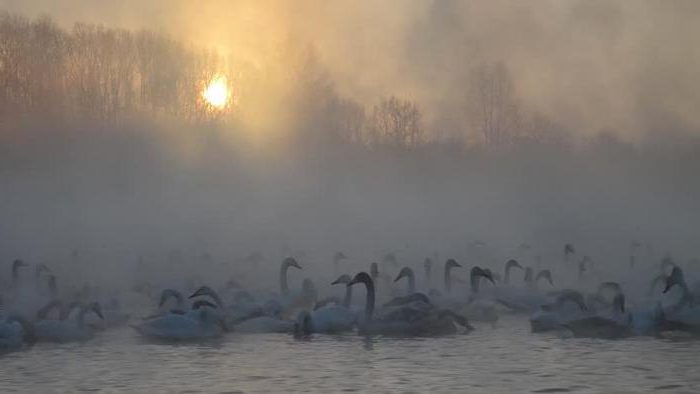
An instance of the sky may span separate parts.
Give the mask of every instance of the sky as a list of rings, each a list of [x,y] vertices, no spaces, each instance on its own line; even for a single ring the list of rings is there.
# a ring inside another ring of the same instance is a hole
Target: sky
[[[64,27],[80,21],[130,29],[148,28],[170,34],[186,42],[217,50],[261,67],[280,61],[279,54],[292,44],[313,47],[341,94],[370,105],[389,94],[418,101],[428,128],[436,131],[462,129],[469,123],[464,114],[473,71],[482,65],[504,63],[513,77],[516,96],[530,112],[543,114],[566,130],[585,136],[614,131],[635,142],[655,137],[661,133],[700,133],[700,117],[695,109],[700,99],[700,49],[693,40],[699,35],[700,3],[691,0],[659,1],[572,0],[498,1],[468,2],[452,0],[328,1],[220,0],[188,1],[150,0],[100,1],[2,0],[0,8],[30,16],[49,15]]]

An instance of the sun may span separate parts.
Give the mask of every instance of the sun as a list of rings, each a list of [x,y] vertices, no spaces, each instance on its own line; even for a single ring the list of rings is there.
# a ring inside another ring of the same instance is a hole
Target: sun
[[[229,98],[229,94],[226,77],[221,75],[216,75],[209,83],[203,92],[202,95],[206,102],[215,108],[222,109],[227,105]]]

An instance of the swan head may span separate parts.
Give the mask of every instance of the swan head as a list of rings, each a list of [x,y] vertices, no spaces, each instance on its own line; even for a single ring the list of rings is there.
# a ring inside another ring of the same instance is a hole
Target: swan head
[[[463,267],[454,259],[451,258],[447,260],[445,264],[445,269],[449,269],[459,267]]]
[[[438,317],[441,318],[449,317],[456,323],[461,326],[470,331],[475,328],[469,324],[467,319],[463,316],[452,311],[448,309],[443,309],[438,312]]]
[[[194,302],[191,307],[192,310],[197,310],[201,308],[206,308],[217,309],[216,305],[207,300],[206,300],[201,299]]]
[[[352,279],[349,275],[345,274],[344,274],[335,280],[336,281],[331,282],[331,285],[342,284],[346,284],[346,285],[351,282]]]
[[[89,311],[94,312],[100,319],[104,320],[104,317],[101,306],[98,302],[93,302],[88,305],[87,304],[86,310]]]
[[[409,277],[414,275],[414,274],[412,269],[408,267],[403,267],[396,278],[395,278],[394,282],[396,282],[405,277]]]
[[[46,265],[42,263],[43,264],[38,264],[35,269],[35,276],[36,278],[40,278],[42,273],[44,273],[51,274],[52,272]]]
[[[560,292],[557,296],[555,300],[555,304],[561,306],[565,301],[570,301],[576,304],[580,309],[584,311],[588,310],[588,309],[585,303],[585,299],[583,295],[579,292],[575,290],[568,289]]]
[[[293,267],[298,269],[302,269],[302,268],[294,257],[288,257],[284,259],[283,264],[284,267]]]
[[[12,271],[13,275],[17,275],[19,268],[28,266],[28,264],[24,262],[24,261],[20,259],[17,259],[13,261],[12,266]]]
[[[493,284],[495,285],[495,283],[492,272],[488,269],[483,269],[477,266],[476,266],[471,269],[470,275],[473,279],[477,278],[484,278],[488,280]]]
[[[675,285],[682,285],[685,283],[684,279],[684,275],[682,270],[679,266],[674,266],[672,270],[671,275],[668,276],[666,280],[666,285],[663,291],[664,294],[668,292]]]
[[[347,286],[351,286],[355,284],[362,283],[366,284],[373,283],[372,279],[369,274],[365,272],[361,272],[357,274],[356,274],[354,278],[347,284]]]
[[[536,282],[543,278],[547,280],[552,287],[553,285],[554,287],[552,278],[551,271],[547,269],[544,269],[539,272],[536,276],[535,280]]]
[[[572,243],[568,243],[564,245],[564,253],[566,256],[575,254],[575,248]]]
[[[662,274],[666,274],[670,268],[671,274],[673,274],[673,270],[677,267],[670,256],[665,256],[667,257],[664,257],[660,264],[660,269]]]
[[[516,260],[515,259],[511,259],[506,262],[505,270],[509,270],[512,268],[524,269],[522,265]]]

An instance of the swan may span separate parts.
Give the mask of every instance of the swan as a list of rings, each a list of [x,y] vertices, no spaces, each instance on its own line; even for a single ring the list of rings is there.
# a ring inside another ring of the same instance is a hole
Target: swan
[[[190,297],[208,296],[212,298],[217,306],[216,313],[224,323],[225,327],[240,333],[288,333],[293,331],[294,327],[294,321],[281,318],[283,310],[282,306],[275,300],[269,300],[263,305],[248,302],[229,306],[225,306],[222,300],[214,290],[206,286],[202,286],[194,293]]]
[[[350,307],[352,296],[352,286],[345,286],[346,290],[345,296],[342,304],[328,305],[318,308],[311,312],[308,317],[311,321],[310,330],[317,333],[335,333],[352,330],[357,322],[357,314]],[[332,285],[343,284],[347,285],[351,280],[350,275],[344,274],[330,284]]]
[[[615,339],[628,337],[634,335],[632,314],[625,311],[625,296],[621,293],[617,293],[613,300],[612,307],[612,311],[608,313],[599,313],[594,315],[575,318],[562,324],[562,326],[572,332],[573,336],[579,338],[592,338]]]
[[[517,268],[521,270],[523,270],[523,268],[518,261],[514,259],[511,259],[506,262],[504,272],[504,278],[503,282],[506,286],[510,284],[510,273],[513,268]]]
[[[186,313],[179,311],[173,311],[152,319],[143,322],[137,325],[131,325],[141,336],[151,339],[174,341],[180,341],[197,340],[218,338],[228,331],[225,324],[218,313],[216,313],[216,305],[206,300],[199,300],[193,303],[193,308],[190,312]]]
[[[94,302],[89,304],[75,303],[69,308],[67,314],[63,315],[61,320],[50,320],[46,319],[40,320],[35,323],[35,332],[37,340],[42,341],[60,342],[81,341],[87,340],[93,338],[95,334],[95,329],[91,326],[86,324],[85,320],[87,313],[94,313],[101,318],[103,318],[100,303]],[[78,309],[79,311],[76,317],[69,316],[72,309]]]
[[[0,354],[20,350],[26,346],[32,345],[35,341],[35,337],[34,328],[32,324],[21,316],[17,315],[11,315],[2,322],[0,324]]]
[[[423,308],[418,308],[416,303],[411,303],[411,306],[400,306],[390,309],[379,316],[373,316],[375,307],[375,291],[374,282],[369,274],[360,271],[346,286],[352,286],[359,283],[365,284],[366,290],[366,297],[365,316],[359,327],[360,334],[367,335],[414,336],[431,336],[457,333],[456,324],[469,328],[466,319],[448,310],[441,310],[427,305]]]
[[[396,278],[394,279],[394,283],[405,277],[407,278],[407,294],[411,294],[415,293],[415,275],[413,270],[409,267],[403,267],[400,271]]]
[[[451,258],[446,261],[444,268],[444,285],[447,295],[451,295],[452,286],[451,273],[452,268],[461,268],[462,266],[454,259]]]
[[[681,293],[679,298],[676,303],[665,310],[663,310],[665,321],[669,323],[677,329],[700,335],[700,308],[697,303],[685,280],[683,270],[677,266],[673,266],[672,272],[667,279],[663,294],[667,293],[676,286],[680,287]]]
[[[530,317],[531,332],[544,332],[560,328],[564,324],[570,321],[590,316],[588,312],[588,307],[586,306],[583,294],[575,290],[567,289],[559,292],[552,303],[541,305],[539,310],[533,313]]]
[[[289,290],[287,273],[289,268],[291,267],[302,270],[302,268],[297,261],[297,260],[292,257],[288,257],[283,260],[280,269],[279,279],[280,283],[280,293],[282,297],[288,297],[290,294],[290,290]]]
[[[500,286],[496,289],[496,302],[504,306],[513,313],[531,313],[537,310],[539,306],[547,302],[547,297],[537,290],[532,278],[533,274],[533,270],[529,267],[525,268],[521,266],[517,260],[511,259],[506,262],[504,272],[504,285],[510,284],[510,273],[513,268],[518,268],[525,271],[525,279],[526,287]],[[548,269],[539,272],[534,282],[545,277],[551,284],[551,273]]]
[[[480,280],[483,278],[495,284],[492,274],[489,270],[482,269],[481,267],[475,266],[470,271],[470,294],[466,304],[460,310],[462,315],[471,321],[476,321],[494,323],[498,320],[498,315],[496,312],[495,304],[492,300],[482,297],[479,292],[480,288]]]

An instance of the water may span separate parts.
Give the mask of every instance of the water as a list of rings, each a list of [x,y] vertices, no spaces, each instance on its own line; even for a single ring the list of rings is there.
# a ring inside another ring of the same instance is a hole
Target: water
[[[415,339],[363,338],[354,335],[334,336],[314,336],[307,340],[298,340],[286,335],[253,335],[231,334],[221,341],[196,344],[156,344],[142,341],[129,327],[104,333],[84,344],[38,344],[29,350],[0,356],[0,391],[56,393],[69,392],[227,393],[305,392],[445,392],[500,393],[526,392],[539,393],[637,393],[641,392],[700,393],[700,371],[698,364],[700,340],[637,338],[615,341],[565,338],[555,335],[530,334],[527,318],[503,317],[496,327],[480,326],[472,334],[438,338]]]

